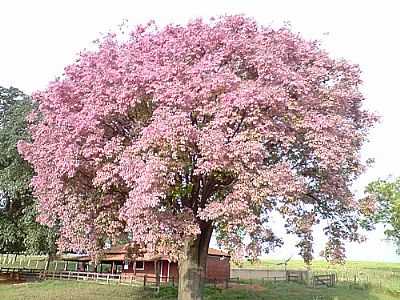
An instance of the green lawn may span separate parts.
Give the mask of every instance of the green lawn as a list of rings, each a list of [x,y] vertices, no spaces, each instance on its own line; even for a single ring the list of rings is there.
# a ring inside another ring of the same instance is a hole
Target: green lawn
[[[368,262],[348,261],[342,265],[334,265],[322,260],[315,260],[310,267],[314,274],[336,273],[339,281],[342,282],[347,282],[348,284],[356,282],[358,284],[363,286],[367,285],[386,289],[393,292],[400,292],[400,263]],[[247,268],[274,269],[282,269],[283,265],[278,265],[283,261],[273,260],[261,260],[255,263],[247,262],[243,262],[239,267]],[[288,269],[293,269],[297,270],[306,268],[307,267],[302,260],[291,260],[288,265]],[[234,265],[233,267],[238,267]]]
[[[367,261],[347,261],[344,265],[339,264],[333,265],[324,260],[314,260],[311,265],[311,269],[316,271],[323,270],[362,270],[383,271],[387,271],[400,272],[400,263],[373,262]],[[277,264],[282,263],[282,260],[258,260],[260,261],[253,262],[245,261],[241,263],[241,267],[259,268],[278,269],[282,269],[283,266]],[[301,260],[291,260],[288,264],[288,269],[297,269],[306,268],[305,263]],[[237,267],[235,264],[233,267]]]
[[[171,300],[176,299],[176,289],[170,288],[163,288],[158,296],[152,291],[145,291],[141,288],[116,285],[101,285],[92,283],[65,281],[50,281],[13,285],[0,285],[0,299],[11,300],[74,300],[78,299],[87,300],[123,300],[127,299],[134,300]],[[400,296],[395,296],[376,291],[370,290],[350,289],[346,287],[312,289],[302,285],[282,283],[280,284],[254,285],[236,286],[227,290],[208,288],[205,292],[207,300],[233,300],[237,299],[262,300],[371,300],[398,300]]]
[[[278,285],[257,285],[224,290],[206,289],[206,300],[248,299],[285,300],[360,300],[368,299],[375,300],[389,300],[400,299],[400,263],[364,262],[350,261],[343,265],[331,265],[324,261],[316,260],[311,266],[311,270],[315,273],[335,272],[338,276],[340,283],[339,287],[334,289],[311,289],[300,285],[283,283]],[[171,300],[176,298],[174,289],[163,289],[157,297],[150,291],[145,292],[140,288],[113,285],[107,286],[82,282],[69,282],[47,281],[46,282],[17,285],[0,285],[0,300],[29,299],[54,299],[58,300],[75,299],[93,300],[136,299],[154,299]],[[10,258],[6,259],[0,255],[0,265],[7,266],[25,266],[43,268],[46,261],[46,257],[32,257],[18,256],[15,261]],[[241,267],[251,268],[282,269],[282,265],[277,264],[282,261],[263,260],[256,263],[244,262]],[[291,260],[288,265],[288,269],[302,269],[306,268],[303,262],[298,260]],[[50,265],[50,271],[64,269],[64,262],[57,262],[53,261]],[[68,270],[74,270],[76,266],[72,263],[68,265]]]

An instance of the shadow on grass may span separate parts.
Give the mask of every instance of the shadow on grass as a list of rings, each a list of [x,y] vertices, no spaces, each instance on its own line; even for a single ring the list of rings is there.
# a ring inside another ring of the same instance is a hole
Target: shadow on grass
[[[237,285],[227,289],[209,288],[205,288],[204,292],[205,300],[279,300],[394,300],[400,298],[376,290],[356,288],[350,288],[347,286],[340,286],[333,288],[310,288],[300,284],[290,283],[279,283],[275,284],[269,284],[259,285],[255,284]],[[158,295],[154,295],[155,299],[166,300],[176,299],[177,295],[177,290],[173,288],[163,288]]]
[[[24,299],[35,300],[126,300],[177,300],[177,289],[170,287],[163,287],[158,295],[152,289],[145,290],[141,287],[133,287],[118,285],[102,285],[94,283],[69,281],[45,281],[37,283],[13,285],[0,285],[0,300],[20,300]],[[351,288],[344,286],[339,286],[335,288],[325,288],[313,289],[300,284],[290,283],[281,283],[269,284],[241,284],[233,285],[227,289],[208,287],[204,290],[205,300],[395,300],[400,298],[376,290]]]

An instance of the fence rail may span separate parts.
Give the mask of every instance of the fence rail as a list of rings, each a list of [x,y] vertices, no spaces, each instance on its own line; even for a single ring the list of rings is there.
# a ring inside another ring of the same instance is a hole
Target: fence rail
[[[251,269],[233,268],[231,271],[231,276],[240,278],[242,280],[262,280],[263,282],[268,281],[276,282],[279,281],[288,281],[305,282],[309,276],[309,272],[306,270],[275,270]]]
[[[42,269],[31,269],[15,267],[0,267],[0,273],[9,275],[11,278],[20,279],[28,277],[45,280],[70,280],[94,282],[105,284],[115,284],[132,285],[148,287],[154,287],[158,288],[162,285],[175,285],[177,280],[173,277],[160,276],[158,277],[145,274],[140,276],[136,275],[101,273],[85,272],[63,271],[55,271],[49,272]]]
[[[103,273],[83,272],[63,271],[61,272],[45,272],[43,276],[44,279],[50,279],[86,281],[91,281],[104,284],[111,284],[113,283],[131,285],[143,285],[144,287],[157,285],[168,284],[168,277],[164,276],[159,276],[159,284],[156,276],[146,275],[141,276],[120,274]],[[175,282],[173,279],[171,283]]]
[[[119,274],[73,271],[48,271],[41,269],[29,269],[21,267],[0,267],[0,273],[6,274],[14,279],[26,279],[27,277],[39,280],[73,280],[78,281],[93,282],[101,284],[117,284],[135,286],[142,286],[145,288],[153,288],[158,290],[163,286],[176,286],[178,282],[177,278],[170,276],[159,276],[144,274],[133,274],[123,273]],[[216,278],[212,279],[208,278],[206,283],[215,287],[228,288],[230,282],[237,282],[240,278],[234,278],[221,280]]]
[[[336,274],[327,274],[325,275],[314,275],[313,278],[313,287],[322,287],[320,286],[332,287],[336,285],[337,277],[336,279]]]

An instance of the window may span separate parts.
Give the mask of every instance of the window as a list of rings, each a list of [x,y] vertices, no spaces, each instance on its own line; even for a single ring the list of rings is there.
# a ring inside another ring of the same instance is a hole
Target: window
[[[137,261],[135,262],[136,266],[136,270],[144,270],[144,262],[142,261]]]
[[[122,272],[123,266],[122,264],[116,264],[115,267],[116,267],[116,271],[115,271],[117,274]]]
[[[124,261],[124,270],[128,270],[129,268],[129,261]]]

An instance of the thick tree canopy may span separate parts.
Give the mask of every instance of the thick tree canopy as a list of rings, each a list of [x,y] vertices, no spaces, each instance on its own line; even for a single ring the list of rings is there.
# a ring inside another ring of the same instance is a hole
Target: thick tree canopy
[[[361,109],[363,97],[358,88],[361,83],[359,68],[343,60],[334,60],[314,42],[306,41],[286,28],[275,29],[258,26],[254,20],[239,16],[232,16],[206,22],[197,19],[186,26],[171,25],[159,29],[152,23],[136,28],[128,38],[122,41],[112,33],[100,42],[97,51],[81,53],[77,62],[67,67],[62,78],[50,84],[48,89],[33,95],[39,104],[37,124],[31,126],[33,141],[20,143],[20,151],[33,166],[37,174],[32,181],[39,204],[41,221],[47,225],[59,224],[61,228],[60,246],[64,249],[83,249],[94,251],[103,245],[106,239],[118,237],[121,232],[127,231],[132,242],[151,251],[168,252],[182,248],[186,242],[215,232],[219,243],[238,254],[257,255],[280,243],[267,223],[272,211],[279,212],[284,218],[288,232],[298,235],[300,252],[307,261],[312,258],[312,228],[323,219],[329,240],[325,253],[328,259],[343,258],[342,240],[358,240],[357,225],[358,203],[348,188],[363,169],[358,153],[376,117]]]
[[[378,180],[369,184],[366,189],[367,196],[365,201],[366,205],[364,205],[367,209],[374,213],[369,214],[369,218],[365,219],[366,225],[370,226],[379,223],[383,223],[386,228],[385,232],[386,236],[397,244],[397,251],[400,255],[400,178],[389,180]]]
[[[30,186],[29,187],[32,176],[32,170],[28,163],[22,159],[17,151],[17,142],[21,139],[28,139],[26,116],[32,111],[32,104],[28,96],[19,90],[13,87],[7,88],[0,87],[0,203],[0,252],[14,252],[47,253],[51,244],[54,244],[54,234],[46,227],[39,225],[36,221],[36,214],[35,203]]]

